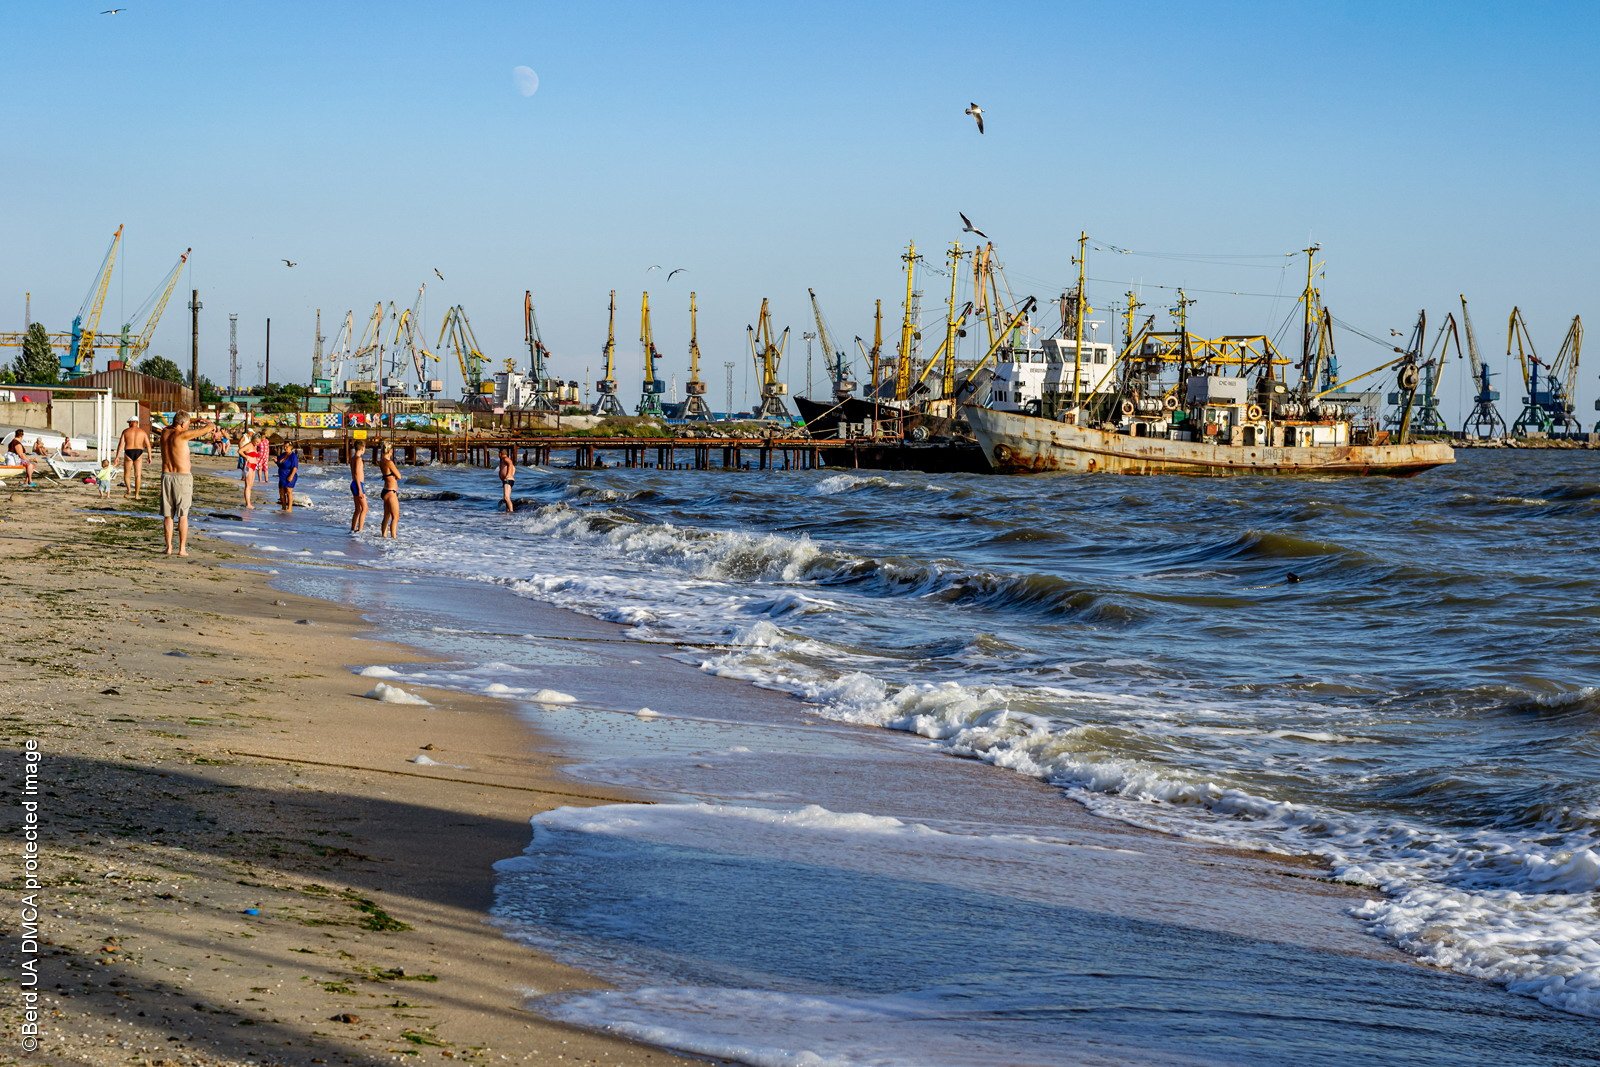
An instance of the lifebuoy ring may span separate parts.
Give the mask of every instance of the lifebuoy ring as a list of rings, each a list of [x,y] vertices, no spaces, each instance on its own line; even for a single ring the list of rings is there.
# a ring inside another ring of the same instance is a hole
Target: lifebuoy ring
[[[913,441],[918,442],[924,442],[928,440],[930,436],[930,432],[926,425],[917,425],[911,431],[910,436]]]
[[[1135,411],[1135,405],[1133,401],[1129,399],[1124,399],[1120,405],[1121,414],[1125,417],[1132,416]]]
[[[1169,394],[1163,398],[1162,405],[1169,412],[1178,410],[1180,404],[1178,399],[1175,395]]]
[[[1247,419],[1251,421],[1259,421],[1263,416],[1263,410],[1258,404],[1250,404],[1246,410]]]

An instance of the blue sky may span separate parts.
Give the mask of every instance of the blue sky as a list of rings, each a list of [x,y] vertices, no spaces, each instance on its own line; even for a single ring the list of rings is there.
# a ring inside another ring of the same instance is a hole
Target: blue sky
[[[186,246],[196,249],[183,287],[202,290],[202,370],[225,378],[228,312],[239,313],[244,382],[255,381],[265,318],[273,317],[274,378],[308,378],[314,308],[330,323],[381,300],[407,303],[426,280],[429,342],[448,304],[463,303],[489,355],[522,361],[521,293],[531,287],[560,375],[596,377],[608,289],[619,290],[619,376],[630,399],[638,374],[638,292],[649,287],[668,374],[686,377],[687,290],[696,289],[713,401],[722,404],[722,360],[737,360],[736,390],[746,381],[744,328],[769,296],[779,324],[792,326],[790,381],[803,389],[808,286],[815,288],[840,339],[868,333],[873,298],[898,322],[900,252],[909,238],[936,256],[959,234],[958,209],[994,238],[1016,293],[1051,297],[1070,281],[1076,233],[1134,250],[1222,255],[1290,252],[1315,239],[1326,248],[1325,298],[1338,316],[1380,335],[1409,328],[1421,306],[1437,321],[1467,292],[1483,345],[1502,366],[1506,313],[1520,303],[1542,351],[1553,356],[1571,315],[1595,309],[1599,95],[1590,68],[1600,17],[1594,4],[637,3],[127,3],[125,14],[101,17],[102,0],[21,0],[0,7],[0,125],[13,161],[0,174],[0,328],[20,328],[24,289],[33,291],[35,318],[64,329],[81,302],[113,229],[128,226],[103,326],[134,311]],[[1092,253],[1090,298],[1103,312],[1134,281],[1152,308],[1169,304],[1171,284],[1195,289],[1191,325],[1201,332],[1275,332],[1291,311],[1300,263],[1254,260],[1252,266]],[[174,297],[154,350],[186,360],[187,316]],[[1378,348],[1346,334],[1339,346],[1347,370],[1380,361]],[[1580,380],[1581,417],[1592,422],[1598,359]],[[510,74],[520,64],[539,72],[538,93],[520,96]],[[961,112],[970,99],[984,104],[988,131],[981,139]],[[942,300],[944,279],[926,276],[926,310]]]

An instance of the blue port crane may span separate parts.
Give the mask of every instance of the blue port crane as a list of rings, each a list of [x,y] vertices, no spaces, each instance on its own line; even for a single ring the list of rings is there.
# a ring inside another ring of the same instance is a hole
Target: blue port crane
[[[1492,387],[1492,375],[1488,364],[1481,356],[1464,293],[1460,298],[1463,315],[1462,322],[1466,337],[1466,347],[1471,367],[1472,379],[1475,389],[1472,408],[1463,423],[1463,434],[1483,438],[1502,438],[1508,434],[1507,425],[1498,408],[1498,402],[1501,398],[1500,392]]]
[[[1537,355],[1525,321],[1518,307],[1514,307],[1508,321],[1507,356],[1516,352],[1526,388],[1522,411],[1512,426],[1512,435],[1521,435],[1530,431],[1549,433],[1579,433],[1582,427],[1575,416],[1574,398],[1583,334],[1581,316],[1574,316],[1557,357],[1548,364]]]

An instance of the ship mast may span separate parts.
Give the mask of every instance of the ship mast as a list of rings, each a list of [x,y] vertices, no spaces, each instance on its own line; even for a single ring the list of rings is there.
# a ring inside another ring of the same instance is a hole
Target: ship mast
[[[1086,249],[1087,235],[1085,231],[1080,231],[1079,248],[1077,259],[1078,271],[1078,280],[1076,308],[1074,363],[1074,420],[1081,421],[1080,414],[1082,403],[1081,369],[1082,365],[1082,337],[1084,317],[1086,310],[1085,290],[1086,280]]]
[[[963,255],[961,244],[953,241],[948,257],[950,266],[950,287],[947,308],[947,328],[943,347],[944,353],[940,398],[953,400],[955,396],[956,342],[959,326],[956,310],[956,292],[959,266]]]
[[[918,258],[913,240],[908,245],[908,252],[901,257],[906,265],[906,290],[896,376],[894,400],[905,401],[909,398],[911,380],[912,349],[916,338],[916,294],[914,290],[915,264]]]

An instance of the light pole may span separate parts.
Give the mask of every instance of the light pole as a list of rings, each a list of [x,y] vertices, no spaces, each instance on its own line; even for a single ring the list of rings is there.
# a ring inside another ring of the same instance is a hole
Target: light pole
[[[807,350],[806,373],[806,383],[807,389],[806,394],[809,398],[814,395],[812,381],[812,360],[813,352],[812,341],[818,337],[817,332],[803,332],[802,336],[806,343]]]

